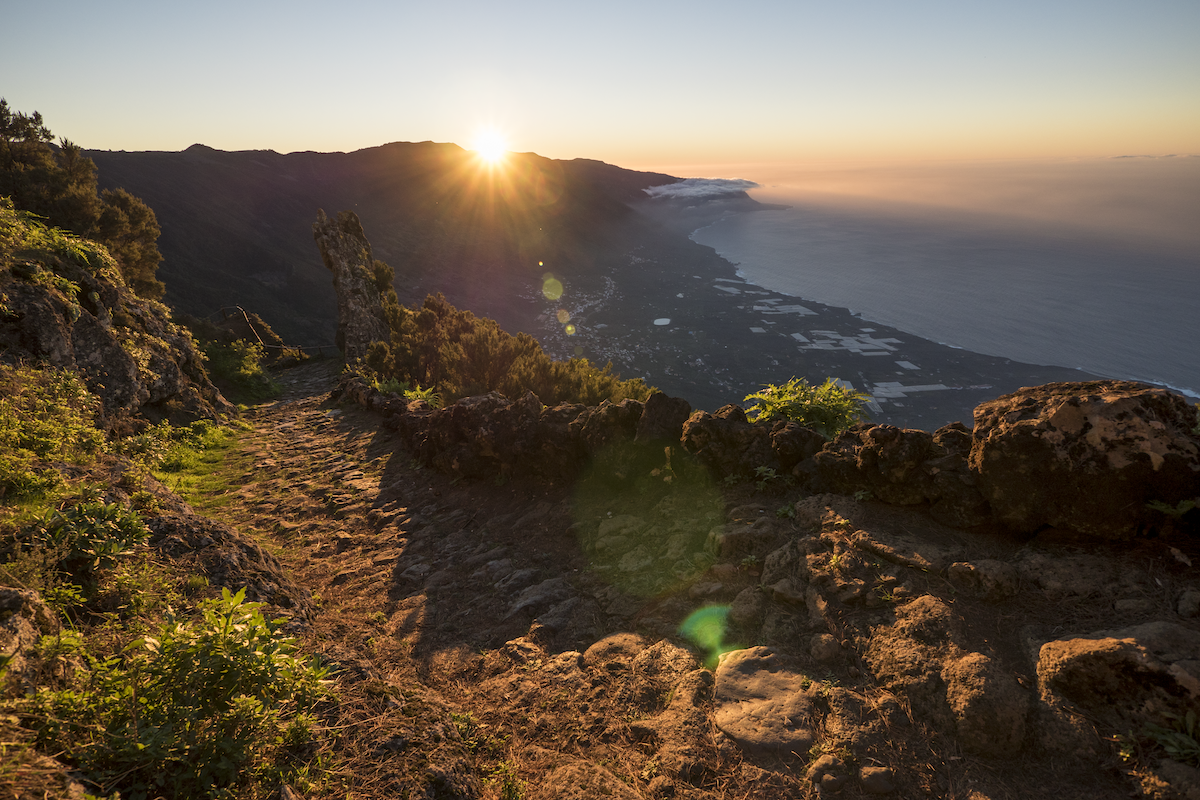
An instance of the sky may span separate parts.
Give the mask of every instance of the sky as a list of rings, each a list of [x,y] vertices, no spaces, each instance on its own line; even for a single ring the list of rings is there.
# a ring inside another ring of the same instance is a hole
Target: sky
[[[565,159],[583,157],[679,175],[747,176],[760,181],[798,165],[883,164],[1030,159],[1091,159],[1127,155],[1200,154],[1200,3],[1195,0],[880,1],[814,2],[614,0],[602,3],[526,2],[273,2],[250,0],[190,3],[72,0],[47,4],[0,0],[0,93],[16,111],[41,111],[52,131],[90,149],[181,150],[197,142],[223,150],[348,151],[395,141],[471,142],[487,126],[500,130],[512,150]]]

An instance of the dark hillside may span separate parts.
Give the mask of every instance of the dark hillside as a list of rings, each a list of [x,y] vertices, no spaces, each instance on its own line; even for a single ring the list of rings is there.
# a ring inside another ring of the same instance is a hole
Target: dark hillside
[[[395,267],[401,300],[414,301],[437,289],[465,307],[478,307],[477,300],[512,298],[537,274],[550,269],[560,272],[588,263],[580,255],[594,252],[613,225],[631,215],[626,203],[641,197],[643,188],[677,180],[667,175],[633,172],[590,160],[555,161],[532,154],[511,154],[504,169],[491,170],[456,144],[395,143],[348,153],[223,152],[197,144],[182,152],[87,152],[98,164],[104,185],[129,187],[155,209],[163,230],[160,245],[165,257],[160,271],[171,306],[201,316],[235,303],[255,309],[288,341],[304,344],[331,344],[336,320],[328,276],[312,244],[311,226],[317,210],[355,209],[372,235],[375,254]],[[514,315],[496,307],[486,309],[507,324],[515,323]]]

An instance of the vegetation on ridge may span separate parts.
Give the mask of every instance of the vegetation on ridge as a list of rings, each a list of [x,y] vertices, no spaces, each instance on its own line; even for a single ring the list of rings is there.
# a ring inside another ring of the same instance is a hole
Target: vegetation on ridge
[[[612,372],[612,363],[600,370],[584,358],[553,362],[533,337],[525,333],[508,334],[495,321],[452,306],[441,294],[429,296],[418,310],[400,305],[392,285],[394,274],[389,266],[377,259],[374,266],[376,287],[380,290],[392,341],[373,343],[365,360],[365,367],[384,382],[390,379],[433,390],[447,403],[466,396],[497,392],[515,400],[531,390],[544,404],[577,403],[595,406],[605,400],[616,402],[626,399],[644,400],[652,390],[640,379],[623,380]]]
[[[863,409],[866,396],[844,386],[829,377],[820,387],[812,387],[806,380],[793,378],[781,385],[767,385],[760,391],[748,395],[743,399],[756,401],[748,410],[754,421],[765,422],[780,419],[790,420],[820,433],[828,439],[866,418]]]
[[[0,97],[0,197],[10,197],[15,207],[46,219],[49,224],[95,240],[106,247],[118,263],[127,284],[140,296],[152,299],[161,298],[166,287],[154,276],[162,257],[157,245],[160,229],[154,213],[144,202],[123,189],[98,191],[95,163],[84,155],[80,147],[64,138],[56,145],[39,112],[29,115],[12,111],[5,100]]]

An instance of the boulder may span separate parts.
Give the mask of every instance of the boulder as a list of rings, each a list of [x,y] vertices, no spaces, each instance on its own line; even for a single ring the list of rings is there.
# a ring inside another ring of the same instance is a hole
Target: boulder
[[[1098,632],[1046,642],[1037,652],[1037,674],[1043,716],[1050,718],[1045,727],[1066,740],[1054,743],[1057,749],[1066,752],[1087,752],[1097,750],[1097,732],[1076,723],[1081,716],[1114,731],[1140,730],[1149,725],[1163,726],[1195,709],[1200,699],[1200,633],[1173,622],[1158,621],[1116,630]]]
[[[638,421],[635,441],[649,443],[661,442],[671,444],[677,444],[681,438],[683,426],[692,413],[691,405],[684,399],[670,397],[661,392],[654,392],[646,399],[642,414]]]
[[[203,367],[203,360],[188,332],[171,321],[167,306],[138,297],[126,286],[116,266],[101,248],[95,254],[72,256],[44,251],[22,251],[22,259],[10,270],[0,269],[0,296],[5,297],[6,314],[0,315],[0,352],[5,363],[40,363],[77,373],[90,392],[100,399],[99,426],[124,432],[145,424],[132,419],[140,417],[155,422],[165,418],[182,425],[202,418],[213,419],[235,411],[211,383]]]
[[[925,502],[933,495],[932,480],[924,468],[926,462],[937,455],[932,435],[924,431],[897,428],[889,425],[869,425],[861,424],[841,433],[813,457],[822,485],[834,492],[849,494],[863,490],[869,491],[876,499],[893,504],[917,504]]]
[[[1127,381],[1097,381],[1078,383],[1054,383],[1022,390],[980,405],[975,412],[974,438],[969,465],[996,518],[1018,532],[1032,532],[1048,525],[1106,539],[1125,539],[1163,527],[1171,518],[1146,504],[1157,501],[1172,506],[1200,495],[1200,440],[1195,431],[1198,413],[1183,397],[1160,388]]]
[[[319,210],[317,220],[313,226],[313,234],[325,265],[333,274],[333,280],[338,302],[338,324],[336,343],[343,353],[347,362],[352,362],[365,356],[372,341],[388,342],[390,338],[389,330],[383,310],[380,291],[376,284],[372,251],[357,215],[352,211],[340,211],[335,219],[328,218],[323,210]]]
[[[946,699],[955,720],[959,743],[967,752],[987,757],[1009,758],[1016,755],[1022,748],[1032,698],[1018,683],[1012,675],[1001,670],[986,656],[980,653],[971,653],[961,658],[947,663],[941,672],[946,685]]]
[[[724,654],[716,671],[714,722],[723,732],[746,749],[784,754],[791,752],[806,754],[814,739],[812,702],[804,676],[784,668],[778,655],[768,648],[760,646]]]
[[[731,404],[723,407],[713,414],[702,411],[694,412],[683,426],[682,439],[684,448],[704,464],[718,478],[734,475],[744,477],[752,476],[760,467],[778,470],[782,466],[772,447],[771,429],[764,424],[752,424],[741,407]]]

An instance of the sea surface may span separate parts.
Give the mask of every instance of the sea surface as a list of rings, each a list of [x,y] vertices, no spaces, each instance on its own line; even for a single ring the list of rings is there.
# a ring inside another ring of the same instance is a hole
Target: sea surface
[[[1028,363],[1079,368],[1100,376],[1156,382],[1200,398],[1200,253],[1185,241],[1158,247],[1153,240],[1106,234],[1102,228],[1024,220],[1008,215],[877,201],[854,203],[811,195],[785,197],[776,192],[763,199],[788,202],[787,209],[733,214],[694,232],[691,237],[736,265],[742,278],[767,289],[859,312],[863,317],[944,344]]]

